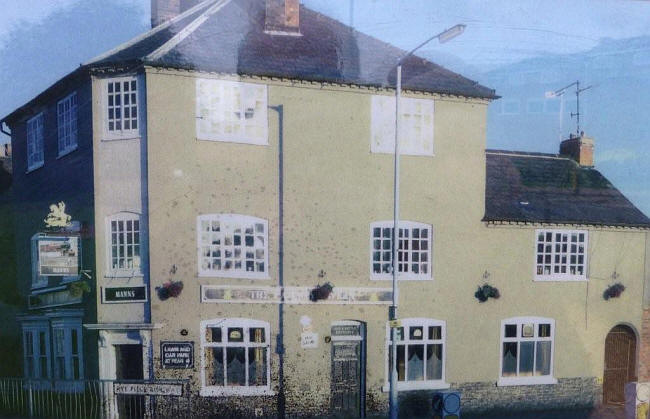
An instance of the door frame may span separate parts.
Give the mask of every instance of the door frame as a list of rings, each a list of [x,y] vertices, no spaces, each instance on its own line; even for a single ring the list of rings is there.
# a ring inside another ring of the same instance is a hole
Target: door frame
[[[625,322],[620,322],[611,327],[608,331],[603,342],[603,365],[602,369],[603,373],[602,390],[601,388],[602,395],[601,400],[602,404],[606,404],[605,397],[605,371],[607,363],[607,338],[614,329],[621,326],[626,328],[630,331],[635,340],[634,349],[634,364],[633,368],[634,376],[638,381],[640,361],[639,363],[640,351],[640,337],[636,327],[633,324]]]
[[[359,320],[346,319],[346,320],[333,321],[330,326],[330,334],[331,343],[330,348],[332,348],[334,342],[340,342],[349,341],[360,342],[360,363],[359,398],[359,417],[363,419],[366,417],[366,388],[367,356],[367,326],[366,322]],[[334,326],[359,326],[360,334],[356,336],[334,336],[331,331]],[[330,355],[330,368],[332,368],[332,358]],[[332,378],[330,372],[330,381]]]

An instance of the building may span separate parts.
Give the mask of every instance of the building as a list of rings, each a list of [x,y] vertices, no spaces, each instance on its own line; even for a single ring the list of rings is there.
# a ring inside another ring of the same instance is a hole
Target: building
[[[153,30],[88,62],[1,121],[11,129],[18,211],[25,219],[17,229],[19,281],[31,282],[30,239],[41,231],[47,205],[64,200],[67,212],[79,223],[83,272],[74,279],[90,283],[93,297],[54,308],[35,307],[20,318],[26,337],[37,324],[39,333],[56,333],[59,318],[73,318],[78,339],[83,339],[84,377],[107,379],[188,379],[195,415],[256,416],[337,414],[356,416],[387,410],[389,326],[386,320],[392,297],[390,277],[393,215],[394,65],[404,52],[302,6],[295,0],[208,0],[197,4],[153,0]],[[646,284],[649,279],[646,264],[648,219],[593,168],[593,140],[583,136],[567,139],[558,155],[485,150],[487,109],[496,92],[416,56],[404,62],[402,189],[399,253],[399,301],[398,384],[403,414],[430,408],[431,393],[443,389],[461,390],[463,411],[530,409],[594,404],[621,398],[620,382],[635,381]],[[53,294],[67,280],[56,277],[29,289],[30,297]],[[605,370],[606,361],[623,346],[632,362],[620,371]],[[44,369],[25,367],[28,375],[58,365],[57,353],[38,353]],[[35,354],[27,347],[24,353],[27,367]],[[75,366],[72,350],[64,361]],[[612,340],[617,351],[605,349]]]

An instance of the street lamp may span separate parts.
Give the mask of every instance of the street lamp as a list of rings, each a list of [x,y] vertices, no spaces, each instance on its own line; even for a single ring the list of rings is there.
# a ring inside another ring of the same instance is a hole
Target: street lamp
[[[400,157],[399,151],[400,121],[401,78],[402,62],[416,51],[434,39],[438,39],[440,43],[444,43],[460,35],[464,32],[466,25],[462,24],[458,24],[428,39],[398,59],[396,66],[396,88],[395,129],[394,172],[394,220],[392,246],[392,304],[389,310],[390,329],[391,341],[391,366],[389,374],[390,393],[389,396],[389,415],[391,419],[396,419],[398,415],[397,378],[397,348],[396,344],[397,338],[397,304],[398,300],[397,291],[397,278],[398,272],[397,259],[399,236],[399,230],[398,226],[399,218],[399,179]]]

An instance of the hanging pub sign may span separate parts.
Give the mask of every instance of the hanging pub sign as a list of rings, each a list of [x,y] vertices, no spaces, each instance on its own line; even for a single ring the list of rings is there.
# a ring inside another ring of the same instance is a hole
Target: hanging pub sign
[[[53,236],[42,236],[38,238],[38,276],[75,276],[79,274],[79,236],[63,236],[59,237]]]
[[[187,341],[174,342],[170,341],[161,341],[161,360],[162,368],[167,369],[191,369],[194,365],[194,343]]]

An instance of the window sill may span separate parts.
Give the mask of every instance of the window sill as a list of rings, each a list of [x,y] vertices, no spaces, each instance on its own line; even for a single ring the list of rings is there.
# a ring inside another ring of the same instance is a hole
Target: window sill
[[[57,160],[73,152],[78,149],[78,145],[75,145],[75,146],[65,150],[61,151],[59,151],[59,153],[56,158]]]
[[[274,396],[276,392],[267,387],[204,387],[200,389],[200,396],[204,397],[217,396]]]
[[[585,276],[563,275],[547,275],[549,276],[541,275],[536,275],[534,278],[534,282],[589,282],[588,278]]]
[[[112,271],[112,272],[105,273],[104,278],[108,279],[117,278],[141,278],[144,276],[141,271],[124,271],[120,272]]]
[[[25,174],[28,174],[44,166],[44,162],[42,162],[38,164],[30,167],[28,167],[27,172],[26,170]]]
[[[198,275],[199,278],[208,278],[221,279],[225,278],[230,279],[250,279],[269,280],[272,278],[266,273],[259,274],[254,272],[253,274],[245,272],[232,273],[228,274],[211,272],[199,272]]]
[[[401,282],[402,281],[432,281],[434,277],[428,276],[419,276],[409,275],[405,276],[401,275],[398,275],[397,280]],[[392,275],[385,275],[377,276],[371,275],[370,280],[373,281],[392,281]]]
[[[509,386],[532,385],[546,385],[557,384],[558,380],[551,376],[546,376],[542,377],[510,377],[506,378],[502,377],[498,379],[496,385],[500,387],[503,386]]]
[[[220,142],[236,144],[252,145],[261,146],[269,146],[268,138],[263,141],[259,141],[251,140],[243,138],[213,138],[196,136],[196,141]]]
[[[400,391],[429,390],[437,390],[448,389],[450,388],[450,384],[444,381],[440,380],[434,381],[422,381],[402,382],[398,382],[397,390]],[[385,383],[382,387],[382,392],[390,392],[390,383]]]
[[[100,140],[103,142],[108,142],[126,140],[141,140],[142,136],[140,135],[130,134],[132,135],[116,136],[106,136]]]

